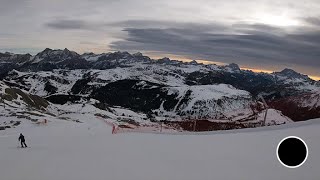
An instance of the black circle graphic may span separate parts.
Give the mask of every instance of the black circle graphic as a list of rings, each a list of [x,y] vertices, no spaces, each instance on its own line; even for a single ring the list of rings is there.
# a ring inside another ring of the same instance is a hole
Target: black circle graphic
[[[295,168],[299,167],[306,161],[308,154],[308,148],[306,144],[301,138],[294,136],[290,136],[285,138],[279,143],[277,150],[277,156],[279,161],[285,166],[289,168]]]

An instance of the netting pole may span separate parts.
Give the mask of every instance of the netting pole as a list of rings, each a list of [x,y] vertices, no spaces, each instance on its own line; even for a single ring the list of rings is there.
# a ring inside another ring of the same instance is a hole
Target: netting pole
[[[162,125],[163,127],[162,122],[160,122],[160,132],[162,132],[162,127],[163,129]]]
[[[267,108],[266,110],[263,122],[263,126],[267,125],[266,124],[266,121],[268,110]]]
[[[196,129],[196,119],[194,122],[194,126],[193,130],[195,133]]]
[[[115,125],[113,123],[112,130],[112,134],[115,134]]]

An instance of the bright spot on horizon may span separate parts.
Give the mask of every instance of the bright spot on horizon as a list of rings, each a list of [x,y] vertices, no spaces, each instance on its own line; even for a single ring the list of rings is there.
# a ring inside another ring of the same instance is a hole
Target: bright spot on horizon
[[[252,21],[256,22],[269,25],[278,26],[295,26],[299,25],[299,22],[296,20],[292,18],[285,14],[280,15],[262,14],[258,14],[254,20]]]

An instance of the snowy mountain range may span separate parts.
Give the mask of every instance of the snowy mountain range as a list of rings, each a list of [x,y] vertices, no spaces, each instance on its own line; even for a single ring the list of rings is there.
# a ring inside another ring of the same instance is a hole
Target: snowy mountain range
[[[265,109],[259,97],[263,96],[269,107],[269,123],[274,124],[280,124],[295,121],[301,121],[320,117],[320,83],[311,79],[307,76],[286,68],[280,72],[275,72],[271,74],[254,72],[240,69],[238,65],[233,63],[223,66],[212,64],[202,64],[195,61],[185,62],[165,58],[154,60],[140,53],[131,54],[127,52],[118,52],[98,54],[86,53],[81,55],[68,49],[60,50],[47,49],[33,56],[25,54],[0,53],[0,80],[2,102],[11,108],[11,115],[28,108],[32,111],[37,111],[58,117],[61,113],[76,107],[80,108],[79,113],[90,113],[80,109],[89,105],[97,113],[104,114],[115,120],[153,121],[170,120],[205,120],[228,121],[244,123],[256,123],[262,120]],[[38,101],[45,102],[46,106],[35,106],[34,100],[28,102],[29,97],[37,97]],[[1,113],[5,116],[10,116],[9,110],[3,109]]]

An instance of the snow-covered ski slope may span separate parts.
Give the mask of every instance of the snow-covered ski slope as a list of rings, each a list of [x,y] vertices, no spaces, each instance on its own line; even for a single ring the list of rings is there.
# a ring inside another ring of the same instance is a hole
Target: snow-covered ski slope
[[[79,123],[61,120],[57,121],[51,121],[46,125],[37,125],[22,121],[21,125],[13,128],[0,131],[0,180],[107,180],[223,180],[316,180],[320,179],[320,130],[320,119],[294,123],[278,126],[217,132],[193,135],[189,134],[182,135],[130,133],[111,134],[111,129],[102,122],[93,118],[86,118],[84,114],[77,117],[84,123]],[[282,166],[278,161],[276,155],[276,148],[279,141],[283,138],[292,135],[298,136],[305,140],[309,148],[309,157],[303,166],[296,169],[289,169]],[[21,131],[25,135],[27,144],[32,148],[23,149],[18,148],[18,136]],[[1,117],[4,122],[6,117]]]

